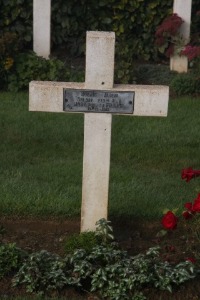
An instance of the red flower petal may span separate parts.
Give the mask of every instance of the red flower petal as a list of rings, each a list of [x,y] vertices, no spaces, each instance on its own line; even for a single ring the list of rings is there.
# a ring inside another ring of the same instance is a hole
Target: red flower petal
[[[183,169],[182,172],[181,177],[182,179],[186,179],[186,182],[188,182],[194,177],[194,173],[192,168],[190,167],[191,168]]]
[[[185,259],[187,260],[185,261],[189,261],[193,263],[193,265],[196,261],[195,258],[189,257]]]
[[[172,211],[168,211],[163,217],[161,222],[164,228],[169,230],[173,230],[177,227],[177,223],[178,219],[174,214]]]
[[[191,211],[192,209],[192,202],[188,202],[184,204],[184,206],[187,210]]]
[[[193,214],[192,213],[188,211],[184,211],[182,214],[183,216],[186,220],[192,218],[193,216]]]

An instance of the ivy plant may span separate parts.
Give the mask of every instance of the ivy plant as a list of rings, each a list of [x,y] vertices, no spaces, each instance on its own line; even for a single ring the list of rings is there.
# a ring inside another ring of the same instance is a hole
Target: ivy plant
[[[97,236],[103,237],[100,244],[97,244],[88,251],[84,249],[78,249],[63,258],[55,254],[50,253],[44,250],[36,253],[31,254],[23,264],[14,278],[13,285],[25,285],[27,292],[36,292],[42,294],[47,294],[51,291],[59,291],[65,288],[73,287],[86,292],[95,293],[104,299],[117,300],[123,299],[142,300],[147,299],[143,293],[144,287],[153,287],[164,290],[172,291],[174,285],[179,285],[193,278],[197,275],[197,271],[194,265],[189,261],[182,262],[176,265],[172,265],[168,262],[164,261],[160,258],[159,247],[150,248],[146,253],[133,256],[129,256],[127,252],[119,248],[117,244],[113,242],[112,228],[107,220],[103,219],[97,222]]]
[[[1,279],[6,275],[10,274],[10,273],[18,270],[22,262],[27,255],[26,252],[17,247],[15,243],[11,243],[5,244],[1,243],[3,244],[0,244],[0,279]]]

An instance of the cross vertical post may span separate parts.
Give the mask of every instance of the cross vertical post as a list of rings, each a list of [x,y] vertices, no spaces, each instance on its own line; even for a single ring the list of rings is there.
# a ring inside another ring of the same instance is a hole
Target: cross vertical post
[[[189,41],[190,37],[190,30],[191,16],[192,0],[185,0],[183,4],[183,0],[174,0],[173,9],[173,13],[175,13],[180,17],[182,18],[184,22],[181,26],[180,31],[180,33],[184,39],[186,45]],[[188,70],[188,59],[186,56],[174,55],[170,57],[170,69],[174,71],[176,71],[180,73],[185,72],[185,74]]]
[[[112,114],[106,114],[86,113],[84,117],[84,143],[83,166],[82,202],[81,217],[81,231],[94,230],[96,221],[102,218],[107,218],[109,181],[110,159],[111,137],[111,132]],[[102,32],[90,32],[87,34],[86,47],[86,72],[85,89],[96,89],[101,90],[110,89],[113,87],[114,65],[115,36],[113,32],[103,32],[104,38],[102,38]]]
[[[33,51],[39,56],[41,56],[47,59],[48,59],[50,54],[51,32],[51,0],[33,0]]]

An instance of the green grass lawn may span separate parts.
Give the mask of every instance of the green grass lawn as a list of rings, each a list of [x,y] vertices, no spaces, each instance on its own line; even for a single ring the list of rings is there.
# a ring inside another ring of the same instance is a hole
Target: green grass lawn
[[[84,114],[65,114],[28,112],[28,93],[0,93],[0,214],[31,215],[44,216],[49,215],[58,216],[73,216],[80,215],[82,178],[83,130]],[[109,203],[109,215],[119,217],[135,217],[156,218],[162,214],[163,209],[181,207],[184,202],[192,201],[200,190],[200,178],[185,184],[181,179],[181,169],[191,166],[200,170],[200,98],[191,98],[187,97],[169,101],[169,113],[167,118],[149,117],[139,117],[113,116]]]

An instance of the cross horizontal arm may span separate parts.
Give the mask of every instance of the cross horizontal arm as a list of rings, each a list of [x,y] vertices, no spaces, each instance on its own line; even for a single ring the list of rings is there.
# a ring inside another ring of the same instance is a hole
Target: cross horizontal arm
[[[125,91],[129,92],[134,91],[135,93],[134,110],[132,114],[128,114],[131,116],[156,116],[163,117],[167,116],[168,107],[169,91],[169,87],[165,86],[153,85],[134,85],[116,84],[110,89],[105,89],[113,92],[118,91]],[[31,81],[29,88],[29,110],[32,111],[55,112],[64,112],[63,107],[63,89],[85,89],[85,83],[72,83]]]

